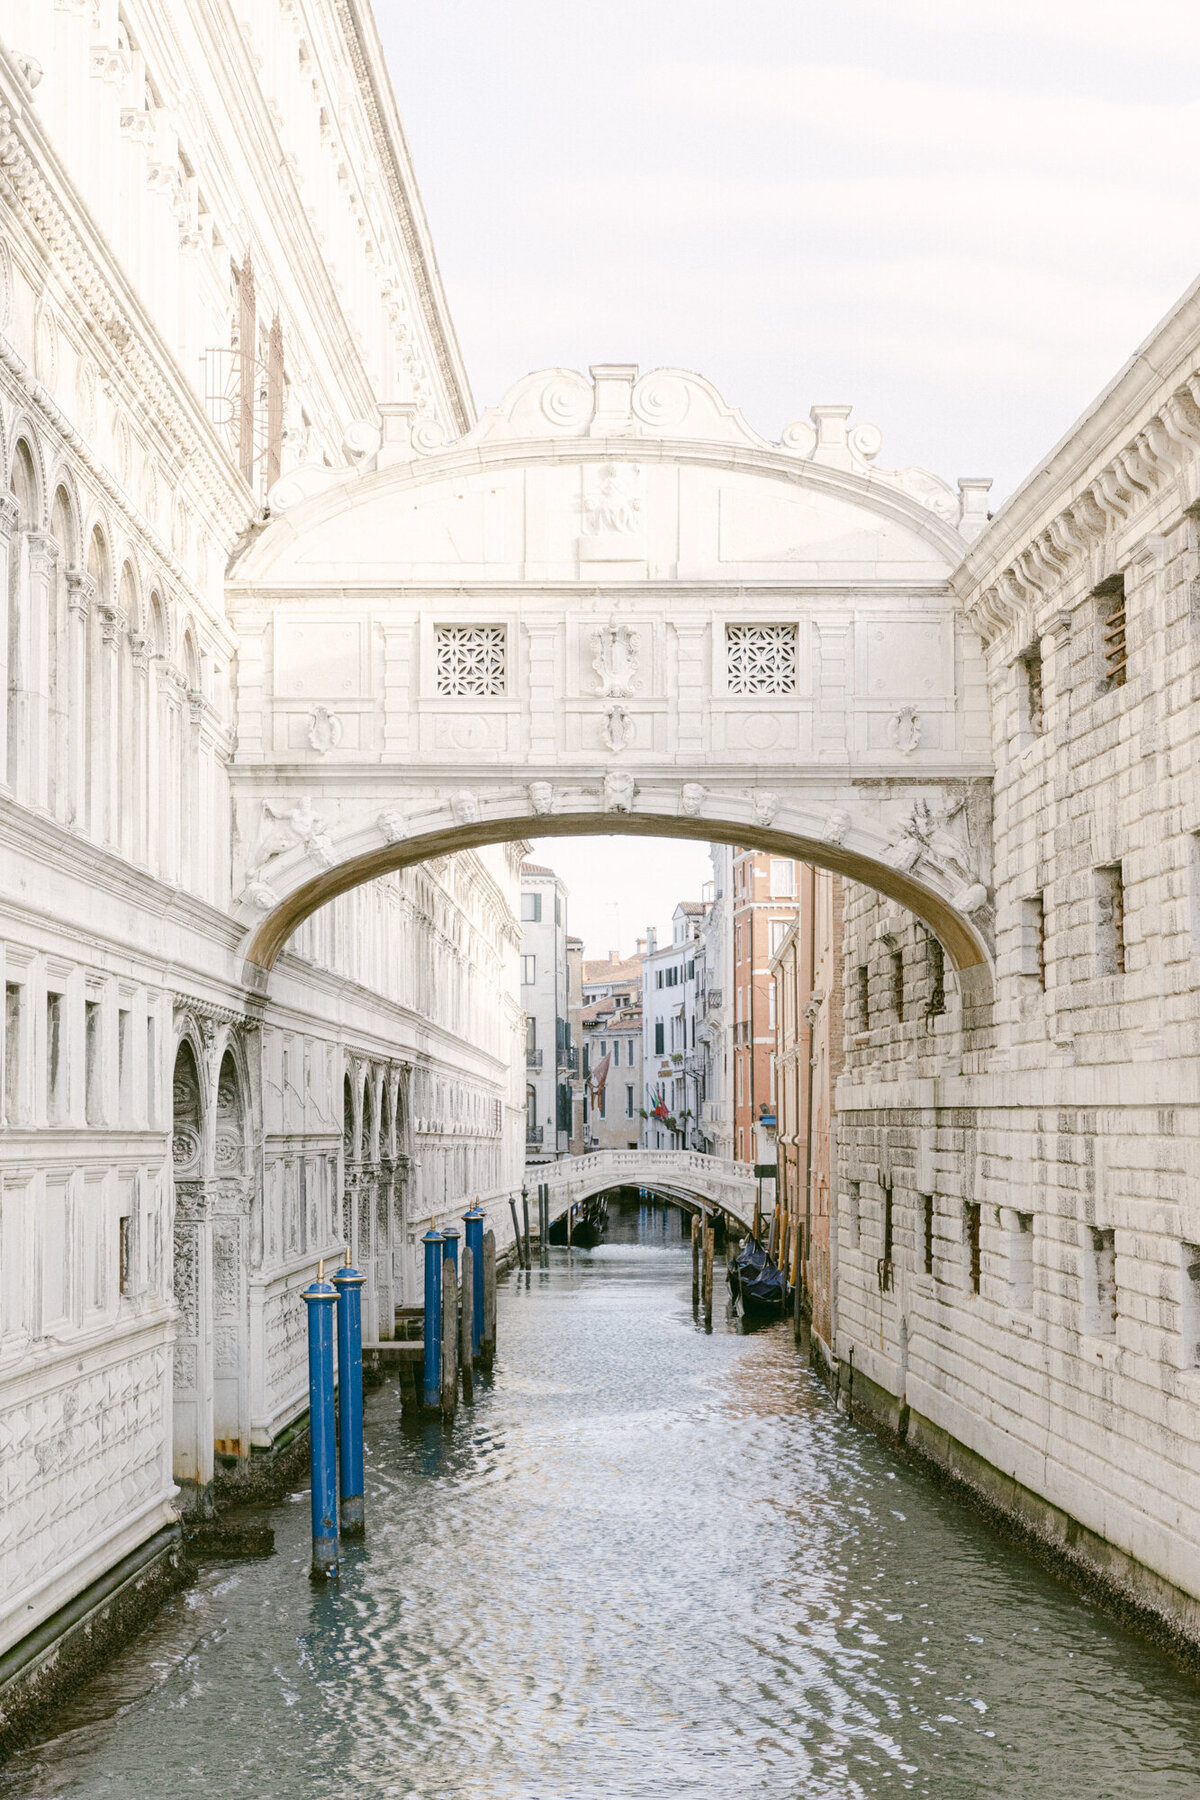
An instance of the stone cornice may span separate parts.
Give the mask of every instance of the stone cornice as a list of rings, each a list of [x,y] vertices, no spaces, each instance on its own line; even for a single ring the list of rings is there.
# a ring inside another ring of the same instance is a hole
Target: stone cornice
[[[955,571],[951,584],[986,645],[1022,622],[1028,636],[1036,609],[1082,567],[1098,576],[1106,554],[1115,561],[1111,545],[1138,513],[1175,489],[1181,510],[1194,502],[1200,459],[1200,286],[1197,282],[1096,401],[994,517]]]
[[[399,224],[427,330],[438,361],[439,372],[460,433],[465,433],[474,422],[475,412],[466,371],[451,319],[400,119],[374,21],[360,0],[333,0],[359,86],[364,111],[373,136],[380,165]]]
[[[35,115],[22,104],[20,83],[9,53],[0,48],[0,188],[25,216],[86,308],[108,354],[112,371],[135,384],[145,410],[155,417],[189,471],[189,481],[206,495],[230,544],[242,533],[255,510],[253,499],[226,454],[199,401],[180,377],[173,357],[118,268],[81,202],[69,209],[58,196],[74,194],[74,188],[45,137]],[[56,427],[75,438],[74,449],[82,444],[51,398],[10,349],[6,361],[29,387],[39,390],[38,403],[57,413]],[[190,587],[190,582],[168,551],[163,561]]]

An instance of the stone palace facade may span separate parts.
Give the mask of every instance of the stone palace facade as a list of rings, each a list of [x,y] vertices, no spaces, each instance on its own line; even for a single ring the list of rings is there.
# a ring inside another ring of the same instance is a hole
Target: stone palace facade
[[[238,645],[223,603],[226,564],[259,525],[265,491],[297,462],[353,459],[356,419],[400,396],[432,427],[460,431],[474,416],[369,12],[337,0],[249,0],[235,8],[156,0],[5,0],[0,6],[0,442],[7,479],[0,505],[0,577],[8,618],[0,643],[0,955],[4,976],[0,1238],[0,1654],[22,1641],[97,1580],[160,1547],[178,1502],[207,1506],[214,1481],[243,1479],[308,1407],[303,1288],[320,1257],[350,1249],[367,1274],[367,1334],[391,1336],[395,1303],[413,1300],[418,1237],[430,1215],[505,1198],[523,1163],[517,845],[484,848],[390,876],[336,900],[295,937],[268,998],[247,996],[231,913],[231,762],[237,740]],[[300,794],[264,808],[253,850],[260,866],[296,842],[322,847],[322,818]],[[323,715],[311,707],[302,725],[319,744]]]

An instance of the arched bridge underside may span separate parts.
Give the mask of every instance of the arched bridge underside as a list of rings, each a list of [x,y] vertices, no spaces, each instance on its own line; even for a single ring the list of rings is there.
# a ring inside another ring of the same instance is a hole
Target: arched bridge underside
[[[271,494],[272,517],[232,571],[228,592],[239,641],[234,883],[248,980],[261,987],[289,936],[309,914],[349,888],[408,864],[501,840],[605,832],[729,841],[793,856],[872,886],[921,918],[942,942],[970,1000],[990,994],[990,748],[981,654],[948,583],[977,523],[978,483],[956,495],[924,471],[877,469],[878,432],[847,426],[848,407],[819,407],[772,445],[696,375],[604,365],[587,378],[560,369],[525,378],[457,444],[435,443],[407,405],[386,407],[354,470],[299,470]]]
[[[527,1186],[544,1183],[549,1187],[551,1220],[561,1216],[570,1205],[580,1205],[590,1197],[620,1187],[645,1187],[686,1207],[722,1211],[746,1229],[752,1228],[758,1186],[752,1166],[690,1151],[608,1150],[529,1167]]]

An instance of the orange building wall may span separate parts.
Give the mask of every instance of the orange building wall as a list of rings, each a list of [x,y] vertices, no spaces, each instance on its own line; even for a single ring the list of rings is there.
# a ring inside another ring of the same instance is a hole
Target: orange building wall
[[[756,1161],[754,1125],[765,1101],[772,1108],[777,1098],[771,1078],[777,1040],[771,998],[772,927],[789,926],[796,918],[802,863],[739,848],[734,851],[732,909],[733,935],[733,1092],[734,1156],[741,1161]],[[791,870],[791,895],[772,894],[772,865]]]

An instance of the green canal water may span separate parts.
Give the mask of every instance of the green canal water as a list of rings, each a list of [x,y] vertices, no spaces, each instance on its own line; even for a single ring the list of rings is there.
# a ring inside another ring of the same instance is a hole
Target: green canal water
[[[307,1495],[271,1511],[279,1552],[266,1562],[214,1565],[61,1714],[57,1736],[12,1760],[0,1776],[0,1800],[376,1800],[628,1800],[928,1796],[930,1800],[1159,1800],[1200,1797],[1200,1686],[1052,1578],[837,1411],[779,1326],[747,1337],[722,1318],[707,1336],[691,1318],[690,1260],[675,1213],[635,1208],[616,1215],[608,1242],[594,1252],[551,1251],[548,1267],[501,1284],[495,1378],[453,1428],[402,1426],[391,1384],[368,1398],[368,1541],[349,1553],[336,1591],[310,1587]]]

